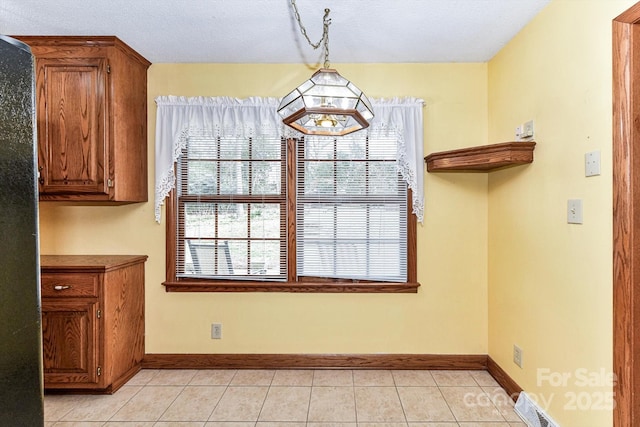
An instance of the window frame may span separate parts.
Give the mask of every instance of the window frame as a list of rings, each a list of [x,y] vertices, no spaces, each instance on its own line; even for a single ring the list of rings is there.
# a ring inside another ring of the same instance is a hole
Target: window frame
[[[166,280],[163,284],[167,292],[297,292],[320,293],[416,293],[420,285],[417,281],[417,218],[412,212],[412,190],[407,188],[407,282],[401,282],[362,281],[362,280],[309,277],[296,278],[296,233],[288,233],[287,238],[287,282],[186,278],[176,276],[177,221],[178,211],[175,187],[168,195],[166,207]],[[289,137],[286,141],[286,200],[287,214],[286,225],[288,230],[296,230],[296,169],[297,165],[296,146],[299,140]]]

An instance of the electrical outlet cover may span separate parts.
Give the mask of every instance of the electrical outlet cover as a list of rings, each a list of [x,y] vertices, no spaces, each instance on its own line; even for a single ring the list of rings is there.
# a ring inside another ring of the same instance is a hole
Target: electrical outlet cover
[[[601,165],[600,158],[600,151],[593,151],[585,154],[585,176],[587,177],[599,175],[601,174],[600,165]]]
[[[513,360],[515,364],[521,368],[522,368],[522,349],[516,345],[514,345],[513,348]]]
[[[222,337],[222,324],[218,323],[213,323],[211,326],[211,339],[221,339]]]
[[[515,135],[516,141],[520,141],[522,140],[523,132],[523,127],[524,126],[520,125],[515,128]]]

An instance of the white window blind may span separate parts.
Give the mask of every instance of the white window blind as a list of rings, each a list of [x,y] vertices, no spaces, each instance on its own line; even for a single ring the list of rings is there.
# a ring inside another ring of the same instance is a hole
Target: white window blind
[[[176,224],[176,276],[184,278],[219,278],[246,280],[286,280],[286,184],[285,145],[280,137],[222,137],[202,132],[191,131],[177,164],[177,202],[178,214]]]
[[[407,185],[398,172],[396,160],[397,142],[396,138],[345,138],[333,139],[308,137],[298,146],[297,165],[297,275],[301,276],[403,282],[407,280]]]

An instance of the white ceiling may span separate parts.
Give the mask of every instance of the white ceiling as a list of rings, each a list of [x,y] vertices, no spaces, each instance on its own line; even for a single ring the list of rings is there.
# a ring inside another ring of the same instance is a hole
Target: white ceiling
[[[322,62],[321,51],[312,49],[301,35],[294,20],[290,0],[0,0],[0,34],[15,35],[116,35],[152,62],[291,63],[317,64]],[[302,20],[313,43],[321,38],[324,8],[330,8],[330,59],[332,63],[487,62],[551,0],[296,0]]]

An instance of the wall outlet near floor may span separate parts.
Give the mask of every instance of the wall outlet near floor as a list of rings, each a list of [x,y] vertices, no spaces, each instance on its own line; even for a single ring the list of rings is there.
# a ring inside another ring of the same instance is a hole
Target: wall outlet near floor
[[[522,369],[522,349],[516,345],[514,345],[513,348],[513,362]]]
[[[214,323],[212,324],[211,325],[211,339],[221,339],[222,337],[222,324],[220,323]]]

